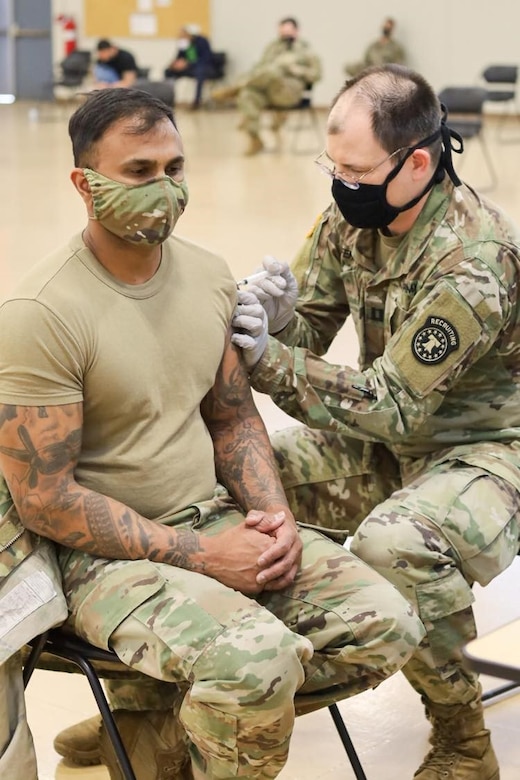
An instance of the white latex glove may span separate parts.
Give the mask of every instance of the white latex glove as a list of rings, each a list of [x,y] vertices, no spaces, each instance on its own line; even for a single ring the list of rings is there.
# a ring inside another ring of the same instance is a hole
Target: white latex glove
[[[265,309],[256,296],[249,290],[238,290],[238,304],[232,321],[233,333],[230,341],[241,349],[245,364],[249,369],[253,369],[260,360],[267,346],[268,336],[268,323]]]
[[[263,270],[268,271],[268,276],[247,286],[247,291],[254,293],[262,304],[267,314],[269,324],[268,329],[271,334],[278,333],[289,323],[293,316],[298,296],[298,286],[295,278],[286,262],[281,262],[270,256],[266,256],[263,261]]]

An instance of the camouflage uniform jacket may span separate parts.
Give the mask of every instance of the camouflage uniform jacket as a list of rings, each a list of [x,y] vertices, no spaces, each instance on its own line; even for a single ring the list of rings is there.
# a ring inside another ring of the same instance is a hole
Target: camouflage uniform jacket
[[[412,230],[405,234],[383,268],[378,268],[373,260],[378,231],[353,229],[343,218],[334,203],[322,214],[292,266],[301,290],[296,315],[276,339],[270,336],[268,348],[252,375],[254,389],[268,393],[282,409],[314,428],[338,430],[361,440],[383,442],[402,462],[425,458],[430,461],[456,457],[485,466],[518,484],[520,459],[520,232],[495,205],[482,199],[466,185],[456,188],[448,181],[434,187]],[[359,369],[329,364],[321,359],[349,314],[353,317],[360,345]]]
[[[320,59],[312,51],[309,44],[305,41],[296,39],[289,48],[287,42],[277,39],[266,47],[259,62],[254,67],[252,73],[278,65],[283,66],[286,70],[286,75],[301,79],[305,85],[311,85],[320,79],[322,71]]]
[[[383,41],[379,40],[374,41],[367,49],[365,55],[365,66],[374,66],[383,65],[387,63],[391,63],[404,64],[406,59],[405,53],[403,47],[392,39]]]

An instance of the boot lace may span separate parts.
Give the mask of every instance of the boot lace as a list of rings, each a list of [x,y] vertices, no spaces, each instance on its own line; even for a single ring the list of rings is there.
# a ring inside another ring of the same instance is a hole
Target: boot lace
[[[452,769],[456,762],[457,755],[453,748],[453,743],[451,739],[451,735],[450,724],[439,720],[435,719],[433,723],[433,733],[431,739],[433,747],[426,756],[423,762],[415,774],[419,774],[423,770],[435,770],[439,777],[444,777],[449,778],[452,773]]]
[[[456,753],[451,749],[443,745],[439,744],[432,748],[419,768],[416,773],[417,774],[424,770],[435,770],[439,777],[450,777],[451,771],[455,763],[456,757]]]

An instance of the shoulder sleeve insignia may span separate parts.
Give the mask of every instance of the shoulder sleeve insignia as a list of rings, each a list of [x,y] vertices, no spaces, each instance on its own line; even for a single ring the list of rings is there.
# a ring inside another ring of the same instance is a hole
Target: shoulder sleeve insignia
[[[412,341],[412,354],[419,362],[431,365],[443,362],[448,356],[452,352],[459,348],[460,342],[458,333],[454,325],[444,318],[432,315],[428,317],[422,327],[417,330],[414,335]]]
[[[323,216],[323,213],[320,213],[316,219],[312,226],[307,233],[305,237],[306,238],[310,238],[313,234],[317,226],[321,220]]]

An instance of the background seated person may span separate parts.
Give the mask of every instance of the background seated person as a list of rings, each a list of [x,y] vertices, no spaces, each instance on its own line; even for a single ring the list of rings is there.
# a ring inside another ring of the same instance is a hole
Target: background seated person
[[[196,90],[192,109],[199,109],[201,102],[204,81],[212,76],[213,72],[212,50],[209,41],[205,36],[201,35],[199,25],[189,24],[181,28],[176,57],[164,71],[165,78],[171,78],[190,77],[196,79]]]
[[[406,54],[404,48],[393,37],[396,22],[393,18],[389,17],[384,20],[380,37],[367,46],[362,60],[358,62],[345,65],[345,72],[351,76],[355,76],[365,68],[372,66],[381,66],[389,63],[400,64],[406,64]]]
[[[94,68],[95,88],[118,87],[129,87],[133,85],[137,77],[137,65],[134,56],[129,52],[119,48],[107,39],[100,39],[97,45],[97,62]]]
[[[241,116],[239,128],[247,133],[249,140],[249,146],[246,151],[246,155],[252,155],[262,150],[263,146],[259,133],[261,111],[269,107],[284,108],[294,108],[299,104],[306,89],[321,78],[321,63],[306,41],[300,39],[297,21],[293,18],[285,18],[279,23],[278,38],[266,47],[258,64],[234,86],[214,91],[212,97],[217,102],[237,96],[237,103]],[[285,120],[286,114],[282,111],[278,111],[273,121],[272,130],[277,131]]]

